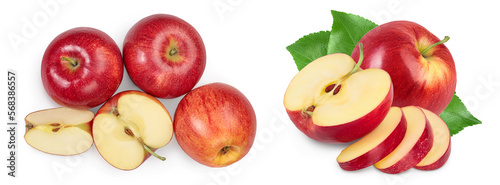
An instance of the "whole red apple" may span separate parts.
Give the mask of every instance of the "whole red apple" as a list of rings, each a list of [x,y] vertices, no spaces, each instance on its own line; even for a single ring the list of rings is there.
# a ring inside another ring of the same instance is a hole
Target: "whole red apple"
[[[191,158],[204,165],[212,167],[221,167],[229,165],[243,158],[249,151],[253,143],[256,132],[256,116],[252,106],[246,97],[237,89],[229,85],[221,83],[213,83],[196,88],[189,92],[180,102],[176,110],[174,118],[174,131],[177,141],[180,146]]]
[[[120,49],[110,36],[99,30],[87,27],[77,27],[64,32],[57,36],[48,46],[43,57],[41,67],[41,75],[43,84],[46,91],[58,104],[77,109],[87,109],[92,108],[104,102],[114,94],[121,82],[123,74],[123,63]]]
[[[364,44],[364,58],[361,68],[365,69],[372,68],[380,68],[385,70],[390,74],[394,87],[394,95],[393,106],[397,106],[401,107],[413,105],[427,109],[439,115],[448,105],[453,97],[457,81],[454,61],[450,52],[444,44],[449,38],[447,37],[442,41],[422,26],[416,23],[407,21],[394,21],[379,26],[365,34],[359,42]],[[354,60],[358,60],[359,56],[359,47],[356,47],[351,55]]]
[[[156,14],[144,18],[138,22],[129,30],[124,41],[124,62],[128,73],[133,82],[142,90],[154,96],[161,98],[174,98],[183,95],[192,89],[200,79],[204,71],[206,63],[206,53],[204,44],[199,34],[194,27],[185,21],[173,15],[161,14]]]

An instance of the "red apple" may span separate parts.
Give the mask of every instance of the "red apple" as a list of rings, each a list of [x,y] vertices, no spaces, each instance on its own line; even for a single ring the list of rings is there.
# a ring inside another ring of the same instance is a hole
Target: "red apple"
[[[105,33],[97,29],[85,27],[79,27],[71,29],[60,34],[50,43],[46,49],[42,60],[41,69],[41,75],[43,84],[46,91],[52,98],[56,102],[61,105],[77,109],[89,109],[101,104],[111,97],[120,85],[123,74],[123,63],[121,54],[119,49],[115,42]]]
[[[407,21],[394,21],[379,26],[365,34],[359,42],[364,44],[364,60],[361,66],[362,69],[375,68],[383,69],[389,73],[393,82],[394,88],[394,99],[393,106],[397,106],[401,107],[414,105],[427,109],[439,115],[448,105],[453,97],[457,81],[454,61],[450,52],[443,43],[447,41],[448,37],[442,41],[422,26],[416,23]],[[351,55],[355,61],[359,58],[359,47],[356,47]]]
[[[196,161],[204,165],[212,167],[221,167],[229,165],[243,158],[249,151],[253,143],[256,132],[256,116],[252,106],[246,97],[237,89],[229,85],[221,83],[212,83],[197,88],[189,92],[180,102],[176,110],[174,118],[174,132],[178,143],[185,152],[187,154]]]
[[[284,106],[291,120],[299,130],[309,137],[318,141],[328,143],[350,142],[360,138],[367,134],[378,126],[383,120],[389,111],[392,103],[393,93],[393,89],[391,79],[388,73],[379,69],[373,69],[361,70],[352,59],[351,57],[345,54],[338,53],[328,55],[321,57],[310,63],[297,73],[290,83],[285,93],[284,100]]]
[[[125,66],[130,77],[135,84],[144,91],[154,96],[161,98],[174,98],[183,95],[192,89],[200,79],[204,71],[206,63],[206,53],[204,44],[199,34],[194,27],[185,21],[173,15],[161,14],[156,14],[144,18],[135,24],[128,32],[125,38],[123,50]]]
[[[124,91],[115,95],[106,102],[97,112],[93,121],[92,131],[95,145],[101,156],[110,164],[118,169],[127,170],[131,170],[137,168],[147,159],[152,155],[164,161],[165,158],[155,153],[155,150],[168,144],[173,136],[173,129],[172,120],[169,113],[162,103],[152,96],[146,93],[138,91]]]

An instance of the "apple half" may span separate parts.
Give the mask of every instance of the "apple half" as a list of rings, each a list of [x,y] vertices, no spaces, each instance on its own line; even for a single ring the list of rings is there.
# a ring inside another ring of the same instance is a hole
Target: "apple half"
[[[432,112],[426,109],[422,108],[422,110],[425,114],[432,128],[434,141],[431,149],[429,152],[414,168],[422,170],[432,170],[437,169],[441,167],[445,164],[449,157],[451,152],[451,138],[448,126],[439,116]]]
[[[389,74],[383,70],[379,69],[372,69],[360,70],[361,59],[357,64],[350,56],[340,53],[323,56],[317,59],[306,66],[296,74],[290,83],[285,93],[284,100],[284,105],[291,120],[297,128],[309,137],[318,141],[328,143],[332,143],[349,142],[358,139],[367,134],[379,125],[388,113],[392,103],[393,93],[393,87]]]
[[[131,170],[139,167],[151,154],[162,160],[166,159],[153,152],[169,143],[173,135],[173,129],[172,120],[167,110],[160,101],[148,94],[137,91],[125,91],[115,95],[102,106],[96,114],[93,125],[93,132],[95,145],[101,156],[110,164],[118,169],[127,170]]]
[[[391,107],[387,115],[380,125],[371,132],[356,142],[350,145],[341,152],[337,158],[337,162],[342,169],[349,171],[359,170],[372,165],[379,161],[392,152],[400,143],[403,139],[407,128],[406,120],[400,107]]]
[[[423,111],[419,107],[413,106],[403,107],[402,110],[407,122],[407,129],[404,138],[394,151],[378,162],[373,165],[381,171],[386,173],[393,174],[399,173],[407,170],[415,166],[425,157],[432,147],[433,143],[433,136],[430,124]]]
[[[25,117],[26,127],[26,132],[24,136],[27,144],[38,150],[51,154],[60,155],[74,155],[82,153],[88,150],[92,146],[93,142],[91,131],[92,120],[94,117],[94,113],[88,110],[79,110],[63,107],[59,108],[47,109],[30,113]]]

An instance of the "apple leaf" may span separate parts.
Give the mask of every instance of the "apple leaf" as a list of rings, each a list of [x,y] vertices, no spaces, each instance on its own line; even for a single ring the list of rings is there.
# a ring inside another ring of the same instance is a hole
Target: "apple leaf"
[[[358,42],[367,32],[378,26],[377,24],[360,16],[343,12],[332,10],[331,12],[333,19],[332,29],[330,33],[327,54],[342,53],[350,55]]]
[[[458,96],[454,95],[450,103],[444,111],[439,115],[448,126],[451,136],[455,135],[466,127],[481,124],[481,121],[476,118],[469,112],[464,104],[460,99]]]
[[[318,58],[327,54],[327,50],[330,33],[329,31],[319,31],[321,32],[312,33],[301,38],[294,43],[285,48],[289,51],[293,58],[299,71],[308,64]]]

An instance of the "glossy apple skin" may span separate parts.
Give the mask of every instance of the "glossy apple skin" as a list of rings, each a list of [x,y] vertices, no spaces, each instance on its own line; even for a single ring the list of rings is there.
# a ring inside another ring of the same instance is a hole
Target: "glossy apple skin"
[[[254,141],[256,133],[256,116],[252,106],[246,97],[237,89],[229,85],[221,83],[212,83],[197,88],[189,92],[180,102],[176,110],[174,118],[174,132],[178,143],[183,150],[187,154],[196,161],[204,165],[212,167],[221,167],[229,165],[243,158],[249,151]],[[228,145],[237,146],[240,150],[237,158],[226,164],[218,164],[214,161],[214,157],[220,152],[221,148]]]
[[[319,126],[314,123],[312,117],[305,114],[303,114],[301,110],[294,111],[286,110],[290,119],[295,125],[299,130],[309,137],[317,141],[327,143],[341,143],[350,142],[360,138],[364,136],[377,127],[382,121],[385,117],[389,111],[392,103],[393,95],[393,86],[391,85],[389,92],[382,102],[374,109],[370,112],[364,116],[358,119],[351,122],[339,125],[333,126]]]
[[[96,117],[100,114],[113,112],[114,109],[116,109],[119,100],[122,96],[131,94],[135,94],[147,97],[151,100],[154,101],[159,104],[164,108],[166,112],[168,112],[167,110],[159,100],[152,96],[146,93],[140,91],[130,90],[126,90],[128,91],[123,91],[113,96],[104,104],[102,106],[96,113],[95,116]],[[143,162],[147,160],[151,155],[150,153],[145,150],[144,151],[144,158],[141,164],[136,167],[137,169],[137,167],[141,166]],[[115,166],[114,167],[122,170],[126,170],[126,171],[135,169],[135,168],[131,169],[122,169],[110,163],[109,164],[113,166]],[[99,148],[96,147],[99,153],[103,159],[105,159],[99,151]],[[156,148],[149,148],[154,152],[158,149]],[[96,143],[95,139],[99,137],[93,137],[94,139],[94,143]]]
[[[123,62],[120,50],[112,38],[102,31],[93,28],[83,27],[77,27],[64,32],[57,36],[47,47],[44,54],[41,65],[41,77],[45,89],[52,99],[60,105],[76,109],[89,109],[101,104],[111,97],[118,88],[122,80],[123,74]],[[60,59],[64,57],[72,58],[78,63],[76,67],[72,66],[68,61]]]
[[[191,90],[197,83],[203,74],[206,64],[206,53],[204,44],[201,37],[194,27],[185,21],[172,15],[162,14],[155,14],[142,19],[133,26],[128,32],[124,41],[124,62],[127,71],[134,84],[144,91],[154,96],[161,98],[173,98],[181,96]],[[168,57],[171,46],[177,48],[175,57]]]
[[[416,166],[427,154],[431,150],[433,143],[433,135],[431,127],[429,122],[426,117],[426,125],[424,130],[422,134],[416,143],[410,151],[402,158],[397,162],[391,166],[387,168],[383,169],[378,169],[385,173],[391,174],[395,174],[403,172],[411,168]]]
[[[439,115],[449,104],[454,94],[457,80],[454,61],[450,52],[444,44],[437,45],[432,49],[426,52],[425,57],[420,54],[421,50],[441,40],[425,28],[417,23],[406,21],[393,21],[379,26],[365,34],[359,42],[363,44],[363,52],[364,58],[360,68],[366,69],[371,68],[378,68],[386,70],[390,75],[394,85],[394,100],[393,105],[401,107],[414,105],[425,108]],[[356,61],[359,59],[359,48],[357,45],[350,56]]]
[[[400,144],[404,137],[407,127],[407,123],[403,113],[400,122],[398,125],[390,135],[381,143],[366,153],[350,161],[344,162],[339,162],[339,166],[344,170],[349,171],[353,171],[362,169],[372,165],[379,161],[388,155]]]

